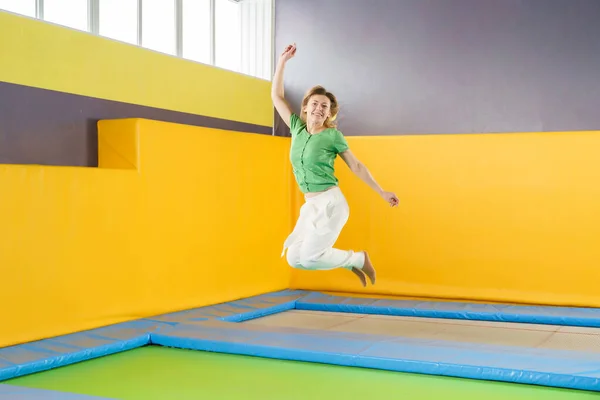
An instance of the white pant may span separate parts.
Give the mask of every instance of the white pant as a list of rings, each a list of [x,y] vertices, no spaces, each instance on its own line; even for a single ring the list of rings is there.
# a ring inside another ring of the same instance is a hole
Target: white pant
[[[349,207],[344,196],[339,188],[336,187],[312,197],[308,197],[300,210],[299,218],[292,232],[285,241],[282,255],[283,257],[287,248],[287,261],[291,267],[307,270],[328,270],[338,268],[352,269],[353,267],[362,268],[365,260],[363,252],[355,252],[351,250],[340,250],[333,247],[349,217]]]

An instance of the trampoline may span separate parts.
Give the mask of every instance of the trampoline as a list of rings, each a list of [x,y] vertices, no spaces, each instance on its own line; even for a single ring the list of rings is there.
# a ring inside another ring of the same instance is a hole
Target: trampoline
[[[429,301],[376,299],[287,290],[231,302],[142,319],[92,330],[0,349],[0,399],[122,399],[215,398],[248,399],[361,398],[380,399],[409,394],[412,399],[441,398],[585,399],[598,398],[600,389],[600,309]]]

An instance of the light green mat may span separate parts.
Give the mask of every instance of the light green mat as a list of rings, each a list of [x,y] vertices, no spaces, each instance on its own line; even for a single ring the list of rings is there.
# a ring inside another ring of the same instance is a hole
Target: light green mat
[[[239,356],[149,346],[3,382],[14,385],[71,392],[127,400],[185,400],[189,399],[292,400],[322,399],[333,400],[388,400],[392,399],[429,400],[434,399],[459,400],[600,400],[600,393],[574,391],[551,388],[433,376],[409,374],[384,371]]]

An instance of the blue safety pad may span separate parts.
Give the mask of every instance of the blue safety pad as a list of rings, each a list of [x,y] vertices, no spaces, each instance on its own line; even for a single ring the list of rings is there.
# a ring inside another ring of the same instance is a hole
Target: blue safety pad
[[[144,346],[150,343],[150,333],[159,332],[172,328],[168,325],[146,320],[138,320],[86,331],[4,348],[0,349],[0,381],[75,363]]]
[[[257,318],[284,311],[289,310],[294,308],[297,300],[308,294],[308,292],[292,290],[285,290],[279,292],[269,293],[248,298],[215,305],[208,306],[166,314],[149,318],[147,320],[163,322],[168,323],[174,326],[181,323],[187,323],[217,319],[233,322],[239,322],[250,319]]]
[[[189,325],[181,324],[171,330],[152,334],[153,343],[171,347],[281,359],[371,368],[404,372],[551,386],[575,389],[600,391],[600,354],[572,351],[539,349],[514,346],[503,346],[391,336],[326,331],[307,329],[269,327],[241,324],[233,324],[222,321],[213,320]]]
[[[589,327],[600,327],[600,309],[596,308],[514,305],[432,301],[373,299],[330,295],[314,292],[302,297],[296,303],[296,309],[320,311],[401,316],[458,319],[502,322],[525,323]]]
[[[596,353],[503,346],[379,335],[358,334],[293,328],[267,327],[237,323],[243,321],[293,309],[405,316],[600,327],[600,309],[521,306],[455,302],[372,299],[329,295],[302,291],[286,290],[245,299],[157,316],[126,323],[7,348],[0,350],[0,381],[10,378],[151,344],[190,349],[382,369],[398,371],[533,384],[578,389],[600,391],[600,355]]]
[[[32,388],[28,388],[2,384],[0,384],[0,400],[117,400],[108,398],[92,396],[70,393]]]

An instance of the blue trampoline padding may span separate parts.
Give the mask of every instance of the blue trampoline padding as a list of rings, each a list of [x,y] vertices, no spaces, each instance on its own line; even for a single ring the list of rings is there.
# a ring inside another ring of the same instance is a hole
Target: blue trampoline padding
[[[108,398],[92,396],[77,394],[55,391],[39,389],[14,386],[10,385],[0,384],[0,400],[117,400]]]
[[[427,317],[596,327],[600,326],[600,309],[465,303],[457,302],[398,300],[359,298],[292,290],[285,290],[240,300],[167,314],[78,333],[0,349],[0,381],[69,364],[152,344],[191,349],[382,369],[429,374],[533,384],[578,389],[600,391],[600,355],[596,353],[487,345],[481,344],[289,328],[267,327],[236,323],[292,309],[313,310],[401,316]]]
[[[306,291],[282,291],[253,297],[228,303],[238,308],[237,312],[220,318],[222,320],[230,322],[241,322],[252,319],[266,316],[294,309],[298,300],[307,295]]]
[[[150,343],[150,333],[159,332],[172,328],[168,325],[142,320],[128,322],[86,331],[9,347],[0,349],[0,381],[75,363],[144,346]]]
[[[449,341],[304,329],[268,327],[242,324],[233,324],[222,321],[213,320],[191,325],[181,324],[169,331],[152,333],[152,342],[164,346],[186,349],[208,351],[282,359],[371,368],[395,371],[550,386],[574,389],[600,391],[600,354],[572,351],[539,349],[513,346],[500,346]]]
[[[588,327],[600,327],[600,309],[596,308],[513,305],[455,302],[375,299],[329,295],[321,293],[313,292],[301,298],[296,302],[296,309],[305,310],[400,316],[458,319],[505,322]]]
[[[146,319],[149,320],[168,323],[174,326],[180,323],[187,323],[218,319],[234,322],[239,322],[250,319],[257,318],[276,313],[285,311],[294,308],[297,300],[304,296],[309,292],[292,290],[284,290],[220,304],[208,306],[166,314]]]

